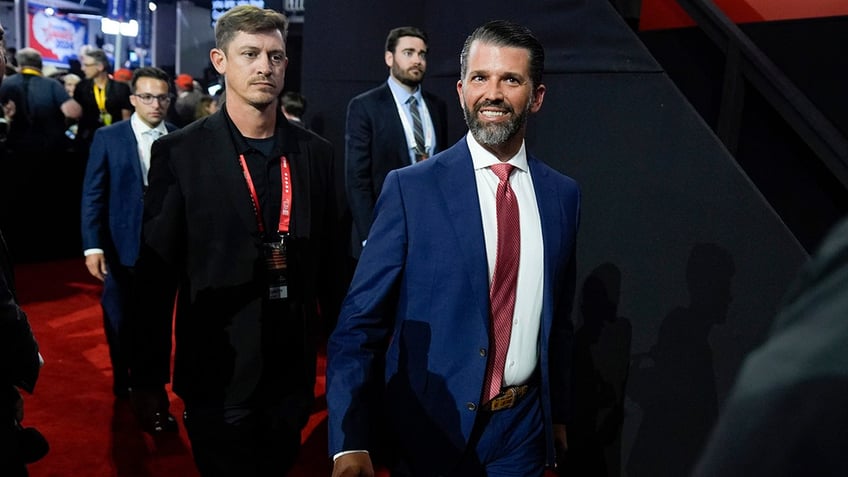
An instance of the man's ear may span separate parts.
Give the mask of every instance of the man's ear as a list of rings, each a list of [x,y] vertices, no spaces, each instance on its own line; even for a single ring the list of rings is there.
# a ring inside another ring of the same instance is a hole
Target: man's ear
[[[545,84],[541,84],[536,87],[535,92],[533,96],[530,111],[534,113],[538,112],[542,105],[546,89]]]
[[[210,52],[210,59],[212,64],[216,71],[220,74],[224,74],[226,69],[226,57],[225,53],[221,50],[217,48],[213,48]]]
[[[384,59],[386,64],[389,68],[391,68],[393,61],[393,53],[390,51],[386,51],[384,55]]]

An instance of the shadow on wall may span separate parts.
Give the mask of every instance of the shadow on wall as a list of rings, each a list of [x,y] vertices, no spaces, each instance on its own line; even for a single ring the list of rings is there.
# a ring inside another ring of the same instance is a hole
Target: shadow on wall
[[[618,267],[611,263],[604,263],[593,270],[584,282],[580,299],[580,310],[583,322],[575,335],[575,358],[574,362],[575,394],[574,422],[569,430],[570,455],[565,475],[582,475],[600,477],[620,476],[621,460],[621,433],[624,415],[624,394],[630,363],[630,353],[632,337],[632,326],[629,319],[617,315],[621,289],[621,273]]]
[[[709,342],[709,335],[713,325],[725,323],[732,298],[730,291],[735,268],[733,258],[728,251],[715,244],[703,243],[693,246],[687,263],[686,278],[690,301],[688,306],[674,308],[662,321],[657,342],[647,353],[634,355],[630,373],[631,380],[627,395],[642,410],[642,420],[626,465],[628,477],[679,477],[689,474],[717,417],[718,401],[712,349]]]

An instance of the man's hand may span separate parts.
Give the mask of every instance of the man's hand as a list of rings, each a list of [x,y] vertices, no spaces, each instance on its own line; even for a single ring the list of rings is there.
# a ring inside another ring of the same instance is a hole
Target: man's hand
[[[334,461],[332,477],[374,477],[375,473],[369,454],[366,452],[354,452],[340,456]]]
[[[152,388],[133,388],[130,395],[134,413],[144,431],[154,435],[163,432],[176,432],[178,428],[175,418],[169,413],[169,400],[164,387],[156,389]]]
[[[2,106],[4,115],[7,121],[11,122],[15,115],[16,111],[16,105],[13,100],[9,100],[4,104]]]
[[[108,274],[106,260],[103,253],[95,253],[85,257],[85,264],[90,274],[102,282],[105,280],[105,276]]]

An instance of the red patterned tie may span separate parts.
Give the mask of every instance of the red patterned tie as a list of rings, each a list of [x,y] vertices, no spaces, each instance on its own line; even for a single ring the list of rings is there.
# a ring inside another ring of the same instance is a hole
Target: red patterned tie
[[[491,323],[489,360],[484,385],[484,395],[487,401],[498,395],[502,386],[504,368],[509,345],[516,297],[516,286],[520,253],[520,233],[518,204],[514,193],[509,183],[509,177],[514,167],[510,164],[502,163],[490,167],[500,180],[496,194],[497,226],[497,251],[495,268],[490,290],[490,309]]]

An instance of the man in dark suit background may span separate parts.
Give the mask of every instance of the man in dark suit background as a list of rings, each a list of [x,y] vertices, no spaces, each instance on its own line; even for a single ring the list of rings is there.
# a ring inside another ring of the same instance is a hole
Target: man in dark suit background
[[[424,91],[421,86],[426,70],[428,49],[426,32],[414,27],[398,27],[389,32],[385,47],[385,62],[391,74],[385,83],[353,98],[348,105],[345,138],[345,161],[346,193],[352,217],[351,256],[358,259],[372,223],[374,207],[387,174],[392,170],[413,164],[444,149],[447,141],[446,107],[444,101],[432,94]],[[416,140],[410,98],[414,98],[421,121],[421,136]]]
[[[18,262],[68,257],[78,251],[79,243],[66,237],[57,240],[57,235],[43,231],[43,213],[50,210],[51,221],[55,230],[74,230],[78,228],[76,205],[68,198],[79,197],[79,183],[74,180],[80,172],[68,157],[70,142],[65,135],[65,120],[78,118],[81,113],[81,106],[70,97],[59,82],[52,78],[44,77],[42,55],[34,48],[21,48],[16,55],[21,72],[6,79],[0,89],[0,103],[5,105],[14,104],[15,114],[10,120],[7,140],[8,156],[8,181],[9,195],[14,201],[0,201],[1,215],[10,217],[6,228],[7,238]]]
[[[315,134],[290,124],[279,109],[278,99],[285,78],[287,18],[276,11],[244,5],[233,8],[217,20],[215,48],[209,53],[213,65],[226,79],[226,101],[220,110],[158,140],[153,146],[149,186],[146,192],[141,251],[136,265],[135,310],[130,319],[130,373],[134,406],[145,423],[157,412],[166,413],[168,404],[164,387],[170,376],[172,306],[177,292],[173,389],[185,403],[184,419],[196,465],[203,476],[245,476],[284,475],[293,463],[300,444],[300,430],[307,421],[313,400],[316,357],[309,316],[314,314],[318,284],[328,252],[329,230],[335,219],[332,174],[332,146]]]
[[[393,476],[505,477],[510,476],[541,477],[566,445],[566,427],[570,411],[570,380],[573,331],[570,316],[574,293],[574,253],[579,214],[579,191],[576,182],[552,169],[525,151],[526,116],[540,110],[546,89],[542,82],[544,48],[526,27],[497,20],[479,27],[466,41],[461,57],[461,78],[456,87],[470,133],[451,148],[421,163],[389,173],[375,210],[375,220],[328,347],[327,391],[330,454],[334,459],[334,477],[375,475],[369,452],[379,445],[370,429],[384,417],[388,425],[382,436],[394,449]]]
[[[113,371],[113,390],[116,397],[128,397],[129,388],[127,364],[120,341],[123,336],[122,326],[128,305],[132,271],[138,255],[141,232],[144,190],[147,186],[151,146],[156,139],[177,128],[164,122],[171,100],[168,74],[155,66],[136,69],[132,77],[130,102],[136,110],[129,119],[98,129],[95,133],[85,172],[81,211],[82,241],[88,272],[104,284],[101,300],[105,329]]]
[[[0,474],[10,477],[25,477],[29,474],[25,465],[42,457],[47,451],[47,443],[35,429],[23,429],[21,423],[24,417],[24,403],[18,388],[32,394],[42,363],[38,346],[31,329],[26,315],[18,304],[15,287],[12,260],[2,233],[0,231]],[[6,56],[0,53],[0,83],[4,78],[6,67]],[[5,51],[5,31],[0,24],[0,52]],[[0,143],[0,160],[4,160],[6,151]]]

